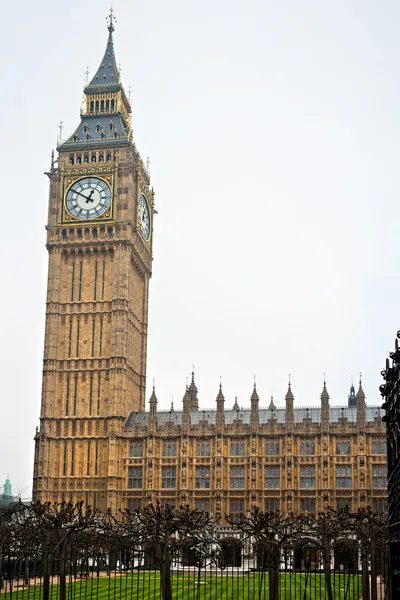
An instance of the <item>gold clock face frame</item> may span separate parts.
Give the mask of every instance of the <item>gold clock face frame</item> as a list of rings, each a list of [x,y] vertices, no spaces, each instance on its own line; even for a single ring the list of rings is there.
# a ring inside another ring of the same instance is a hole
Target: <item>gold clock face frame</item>
[[[74,176],[66,176],[63,183],[61,224],[97,223],[106,222],[113,220],[114,216],[115,199],[114,194],[114,178],[112,174],[103,174],[95,172],[96,173],[84,173]],[[86,210],[86,203],[88,207]]]

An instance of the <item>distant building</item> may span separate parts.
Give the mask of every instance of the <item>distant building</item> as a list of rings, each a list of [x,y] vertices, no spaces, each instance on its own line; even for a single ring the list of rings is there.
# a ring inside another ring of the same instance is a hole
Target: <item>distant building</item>
[[[3,491],[1,495],[0,496],[0,508],[2,508],[6,507],[10,504],[11,504],[13,500],[11,483],[9,479],[10,478],[7,478],[3,486]]]

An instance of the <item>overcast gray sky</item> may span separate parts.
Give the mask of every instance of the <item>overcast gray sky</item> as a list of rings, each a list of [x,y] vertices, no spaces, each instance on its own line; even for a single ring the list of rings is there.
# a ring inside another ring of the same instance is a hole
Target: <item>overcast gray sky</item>
[[[380,370],[400,324],[399,221],[399,119],[400,5],[398,1],[338,0],[205,0],[198,2],[183,0],[121,0],[114,4],[116,17],[115,46],[125,88],[132,87],[134,139],[143,157],[150,156],[158,213],[155,226],[154,269],[150,292],[147,398],[155,376],[160,408],[181,403],[186,381],[194,362],[201,405],[213,408],[221,374],[228,407],[237,392],[240,405],[248,406],[255,373],[262,406],[267,405],[272,391],[278,405],[282,405],[290,372],[297,407],[318,404],[325,372],[332,405],[345,404],[352,374],[356,382],[361,370],[368,403],[379,404]],[[78,122],[86,66],[92,74],[101,60],[106,43],[109,3],[103,0],[69,0],[68,9],[57,1],[9,2],[2,9],[1,123],[2,221],[0,276],[1,348],[0,483],[9,474],[15,487],[30,493],[33,457],[33,436],[39,417],[47,264],[45,229],[49,183],[43,172],[48,169],[60,119],[65,123],[64,135],[70,135]]]

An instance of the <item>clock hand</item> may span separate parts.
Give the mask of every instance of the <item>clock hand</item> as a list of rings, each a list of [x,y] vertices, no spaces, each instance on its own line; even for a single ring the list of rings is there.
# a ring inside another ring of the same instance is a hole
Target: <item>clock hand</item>
[[[92,196],[94,192],[94,189],[91,190],[93,191],[91,191],[89,196],[87,198],[86,203],[92,202],[93,204],[94,200],[93,198],[92,200]]]
[[[87,200],[88,196],[85,195],[75,190],[73,190],[74,192],[75,193],[82,196],[83,197]]]

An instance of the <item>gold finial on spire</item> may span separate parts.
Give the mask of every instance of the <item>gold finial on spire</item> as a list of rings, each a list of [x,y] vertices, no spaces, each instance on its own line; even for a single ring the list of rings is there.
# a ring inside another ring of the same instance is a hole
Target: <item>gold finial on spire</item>
[[[107,23],[108,21],[108,29],[111,34],[114,30],[114,23],[118,22],[117,21],[114,14],[114,10],[112,6],[111,5],[109,14],[106,18]]]
[[[62,140],[62,137],[63,123],[61,120],[58,126],[59,130],[59,142],[63,141]]]
[[[89,76],[89,67],[87,66],[85,73],[85,86],[88,85],[89,79],[88,80]]]

